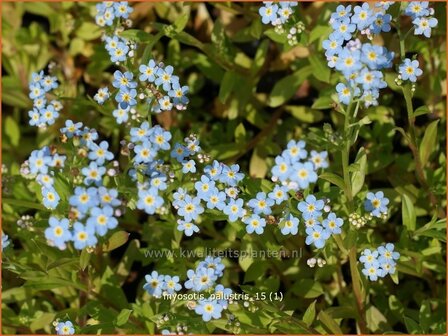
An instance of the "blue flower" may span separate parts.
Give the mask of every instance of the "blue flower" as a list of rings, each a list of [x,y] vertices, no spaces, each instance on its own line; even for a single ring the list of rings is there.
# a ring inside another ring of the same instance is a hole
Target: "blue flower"
[[[313,166],[314,165],[310,162],[301,163],[299,162],[294,164],[293,168],[294,174],[291,174],[290,179],[298,184],[299,188],[304,189],[308,187],[310,183],[314,183],[316,182],[318,178]]]
[[[347,41],[351,39],[352,38],[352,34],[356,29],[356,25],[351,23],[350,19],[346,18],[345,19],[336,21],[332,24],[332,26],[334,30],[334,37],[337,39],[341,38],[342,39]]]
[[[206,268],[213,269],[216,276],[219,277],[223,276],[223,271],[225,267],[220,257],[214,258],[211,256],[207,256],[204,260],[199,263],[198,268]]]
[[[115,100],[119,103],[121,108],[125,108],[127,106],[135,106],[137,103],[135,98],[138,92],[134,89],[129,89],[126,87],[121,87],[120,90],[115,97]],[[121,102],[122,103],[128,104],[124,106],[122,106]]]
[[[214,180],[218,180],[222,172],[223,166],[224,165],[220,163],[216,160],[214,160],[212,164],[213,165],[208,165],[204,168],[204,172],[210,179]]]
[[[342,45],[344,41],[343,39],[339,38],[333,32],[326,41],[325,39],[322,43],[323,48],[326,50],[325,54],[327,57],[339,54],[342,50]]]
[[[364,43],[361,48],[361,61],[366,64],[370,69],[374,70],[383,68],[388,67],[388,55],[387,50],[383,47],[377,45],[373,45],[369,43]]]
[[[72,240],[72,235],[69,229],[69,220],[65,218],[59,220],[55,217],[51,216],[49,219],[49,223],[50,227],[45,230],[45,236],[47,240],[57,247],[62,250],[66,248],[66,242]]]
[[[168,150],[170,149],[170,145],[169,141],[171,140],[172,136],[170,132],[165,130],[161,127],[158,125],[154,127],[153,127],[150,135],[150,139],[152,143],[157,147],[155,148],[159,148],[163,150]]]
[[[158,67],[155,62],[153,59],[149,60],[148,65],[141,65],[139,66],[139,70],[141,74],[139,77],[140,82],[141,81],[147,81],[151,83],[155,81],[156,77],[155,76],[158,70]]]
[[[118,106],[119,107],[112,112],[112,113],[115,118],[117,123],[120,124],[127,122],[129,118],[129,113],[128,115],[129,108],[123,109]]]
[[[92,183],[99,184],[100,184],[103,176],[106,172],[106,168],[98,165],[96,162],[91,162],[88,167],[85,167],[81,169],[81,173],[85,176],[84,183],[86,185],[88,185]]]
[[[10,241],[8,235],[7,235],[2,232],[2,240],[1,244],[2,246],[2,251],[10,245]]]
[[[100,201],[101,205],[109,205],[113,207],[118,207],[121,203],[121,202],[118,198],[117,200],[118,192],[116,189],[108,189],[104,187],[99,187],[98,190],[98,194]]]
[[[352,91],[346,85],[342,83],[338,83],[336,86],[336,90],[338,94],[338,98],[340,103],[347,105],[349,104],[352,99]]]
[[[203,321],[207,322],[211,320],[213,317],[213,319],[217,319],[221,318],[223,307],[215,300],[207,299],[203,299],[198,302],[198,304],[195,309],[196,314],[201,315],[203,320]]]
[[[344,75],[344,76],[348,77],[355,72],[362,68],[362,63],[360,62],[360,58],[361,54],[359,50],[351,50],[345,47],[340,53],[337,61],[335,66],[337,70],[341,71]]]
[[[97,239],[95,236],[95,227],[87,224],[86,226],[78,222],[74,223],[74,234],[73,232],[74,247],[79,250],[81,250],[86,247],[93,246],[97,245]]]
[[[157,151],[152,147],[150,142],[145,140],[141,145],[138,145],[134,147],[134,151],[136,155],[134,159],[136,163],[148,163],[154,159],[157,154]]]
[[[390,23],[393,17],[389,14],[377,13],[375,17],[375,19],[372,24],[372,33],[377,34],[381,33],[382,32],[388,32],[392,29]]]
[[[368,277],[371,281],[375,281],[380,277],[383,275],[381,270],[379,262],[375,260],[371,263],[368,263],[364,264],[364,268],[362,270],[363,274]]]
[[[243,221],[246,225],[246,232],[250,234],[254,233],[254,232],[259,235],[263,233],[264,232],[264,228],[266,225],[266,220],[258,215],[257,214],[253,214],[253,215],[244,219]]]
[[[35,99],[40,98],[45,93],[40,84],[36,83],[35,84],[31,84],[29,87],[30,93],[29,92],[29,97],[34,100]]]
[[[421,17],[419,18],[415,18],[413,21],[414,26],[415,24],[415,29],[414,34],[417,35],[423,35],[428,38],[431,37],[431,29],[436,27],[439,21],[435,18],[429,17]]]
[[[189,91],[189,87],[187,86],[183,86],[181,87],[179,83],[173,83],[172,88],[168,93],[169,96],[173,98],[174,105],[175,104],[180,104],[187,105],[189,101],[186,95]]]
[[[74,193],[76,193],[69,198],[69,204],[74,207],[78,209],[81,213],[85,213],[92,207],[99,205],[100,201],[98,197],[98,193],[96,188],[92,187],[87,189],[82,187],[76,187]]]
[[[334,234],[338,234],[342,233],[340,228],[343,224],[343,219],[337,217],[335,213],[331,212],[328,216],[322,223],[323,227],[331,233]]]
[[[90,225],[94,227],[96,232],[99,236],[104,236],[109,229],[114,229],[118,224],[117,218],[113,217],[113,210],[111,206],[106,206],[102,208],[96,207],[91,210],[90,217],[87,221],[87,225]]]
[[[178,230],[185,233],[186,236],[192,236],[194,232],[199,232],[199,227],[193,223],[179,219],[177,222],[178,222],[177,230]]]
[[[171,110],[173,107],[173,103],[171,101],[169,96],[165,96],[158,100],[158,104],[159,104],[161,110]]]
[[[266,193],[262,192],[258,192],[255,199],[251,199],[247,204],[250,208],[252,208],[254,213],[257,214],[261,214],[268,215],[272,212],[271,208],[274,204],[274,200],[267,198]]]
[[[306,232],[307,236],[305,242],[308,245],[314,244],[316,248],[323,248],[325,245],[326,240],[330,237],[330,232],[324,229],[322,226],[318,225],[314,225],[313,227],[308,227],[306,228]]]
[[[126,44],[122,42],[118,42],[116,45],[115,49],[114,49],[109,52],[111,56],[111,61],[114,62],[122,62],[126,60],[126,56],[129,50],[129,48]]]
[[[333,20],[339,20],[350,19],[350,18],[352,7],[353,6],[349,5],[345,7],[343,5],[339,5],[336,9],[336,12],[332,13],[331,18]]]
[[[409,3],[404,12],[407,15],[412,17],[413,18],[421,17],[429,15],[428,4],[430,3],[427,1],[418,2],[420,1],[414,1]]]
[[[201,181],[199,181],[195,182],[195,190],[196,188],[198,198],[203,199],[201,200],[207,201],[209,197],[210,194],[214,191],[215,187],[215,183],[214,181],[209,179],[206,175],[202,175],[201,177]]]
[[[114,75],[114,80],[112,83],[113,86],[121,90],[124,88],[133,89],[131,88],[136,88],[137,84],[137,83],[133,81],[133,75],[131,72],[127,71],[124,73],[118,70],[116,70],[113,75]]]
[[[75,332],[73,325],[71,321],[66,321],[64,322],[60,322],[56,325],[55,329],[58,335],[73,335]]]
[[[395,246],[391,243],[388,243],[384,246],[379,246],[377,249],[379,257],[378,260],[381,262],[386,262],[384,261],[390,262],[399,259],[400,255],[398,252],[394,251]]]
[[[51,188],[45,188],[45,186],[42,190],[43,201],[43,205],[48,209],[55,209],[59,203],[60,197],[54,188],[50,187]]]
[[[179,291],[182,287],[180,283],[179,285],[179,278],[178,276],[174,276],[172,277],[168,275],[167,274],[164,278],[163,289],[164,290],[170,294],[174,294],[172,293]]]
[[[222,211],[226,205],[225,203],[226,199],[226,194],[222,191],[220,191],[216,188],[214,188],[210,194],[208,198],[207,203],[206,205],[208,209],[212,209],[217,208],[217,209]]]
[[[293,234],[291,235],[296,235],[298,232],[299,219],[295,217],[290,214],[288,214],[281,222],[281,233],[284,235]]]
[[[230,199],[229,203],[223,208],[223,212],[227,215],[230,222],[234,222],[243,216],[244,214],[243,206],[244,202],[242,199]]]
[[[197,219],[197,218],[204,210],[200,203],[200,199],[198,197],[194,197],[194,198],[189,195],[186,195],[182,201],[181,199],[178,203],[179,208],[178,211],[179,216],[183,216],[185,221],[193,221]]]
[[[192,290],[198,292],[209,289],[213,286],[215,281],[217,280],[217,276],[214,269],[206,267],[198,267],[198,268],[195,273],[194,277]],[[187,289],[186,285],[185,286]]]
[[[194,160],[190,160],[188,161],[182,162],[182,172],[185,174],[190,173],[188,172],[195,173],[196,171],[196,165]]]
[[[139,191],[138,196],[139,198],[137,204],[137,208],[141,210],[144,210],[146,213],[151,215],[155,213],[158,208],[162,206],[164,202],[162,196],[161,198],[158,194],[158,190],[154,188],[150,188],[149,190],[143,190]]]
[[[262,19],[262,23],[265,24],[274,23],[277,19],[278,5],[271,2],[263,2],[264,6],[260,7],[259,10],[259,14],[261,15]]]
[[[238,173],[240,168],[238,164],[234,164],[230,166],[231,167],[225,165],[223,166],[219,180],[221,182],[226,184],[230,186],[235,186],[244,178],[244,174],[242,173]]]
[[[43,89],[47,92],[58,87],[57,78],[55,77],[49,76],[45,76],[40,82],[41,85]]]
[[[80,130],[83,125],[81,122],[73,123],[73,121],[71,120],[66,120],[65,125],[65,127],[60,129],[60,132],[64,134],[69,138],[72,138],[73,136],[77,136],[80,134]]]
[[[272,175],[274,179],[277,179],[281,181],[286,181],[289,177],[291,173],[291,167],[288,160],[283,156],[278,156],[274,159],[276,164],[271,170]]]
[[[95,144],[93,144],[90,148],[91,151],[89,152],[88,157],[90,160],[94,160],[99,165],[103,165],[106,160],[109,161],[113,160],[114,156],[108,149],[109,145],[107,141],[102,141],[99,145]]]
[[[180,162],[184,161],[184,159],[190,155],[190,152],[184,145],[177,143],[174,145],[174,149],[171,151],[170,156]]]
[[[43,123],[43,120],[41,120],[41,116],[38,109],[34,107],[32,111],[31,109],[28,113],[29,119],[30,117],[29,124],[31,126],[38,126]]]
[[[41,117],[41,122],[45,122],[49,125],[50,125],[54,124],[55,120],[59,115],[59,113],[55,110],[53,105],[47,105],[46,107],[41,109],[40,111]]]
[[[130,132],[131,138],[131,142],[135,142],[134,143],[145,140],[148,135],[149,137],[150,132],[150,128],[149,123],[145,121],[137,128],[131,128]]]
[[[40,173],[47,174],[48,172],[48,168],[51,163],[52,160],[50,154],[49,156],[49,151],[48,147],[45,147],[40,150],[33,150],[28,160],[29,162],[29,166],[31,174],[36,174]]]
[[[133,12],[133,8],[129,6],[127,1],[121,1],[113,4],[115,5],[113,5],[115,11],[115,15],[118,19],[120,17],[124,19],[126,19],[130,16],[128,15]]]
[[[329,166],[328,161],[328,155],[327,151],[318,152],[314,150],[313,149],[310,153],[310,158],[309,160],[314,164],[314,168],[317,169],[322,168],[326,168]]]
[[[174,83],[178,82],[178,77],[173,75],[173,71],[174,69],[173,67],[169,65],[169,66],[165,67],[165,69],[161,68],[158,69],[156,73],[157,77],[155,81],[156,86],[157,85],[162,85],[163,89],[167,92],[172,89],[171,88],[171,84]]]
[[[285,201],[288,197],[288,189],[286,186],[282,186],[276,185],[273,190],[273,191],[268,194],[269,199],[274,200],[275,202],[275,204],[279,205]]]
[[[286,153],[286,157],[291,163],[298,162],[300,158],[301,159],[305,159],[307,155],[307,151],[305,149],[306,144],[303,140],[298,141],[290,140],[287,145],[287,149],[283,152]]]
[[[165,285],[164,278],[166,278],[162,275],[159,275],[157,271],[153,271],[149,276],[149,274],[145,276],[146,283],[144,284],[143,289],[147,291],[148,293],[149,294],[157,298],[160,298],[162,294],[162,290],[164,289]]]
[[[381,217],[382,214],[387,213],[388,208],[386,207],[389,203],[389,199],[385,197],[384,196],[384,192],[380,191],[376,193],[369,192],[366,197],[365,203],[364,204],[365,210],[370,212],[372,216],[379,217]]]
[[[351,18],[351,22],[358,25],[357,26],[358,30],[363,30],[371,25],[372,21],[374,20],[374,16],[373,12],[370,8],[368,3],[364,2],[362,6],[355,6],[354,8],[354,12]]]
[[[102,87],[104,88],[100,88],[96,94],[94,96],[94,100],[98,102],[98,104],[102,105],[110,96],[109,89],[106,87]]]
[[[216,298],[219,305],[220,305],[225,309],[227,309],[228,305],[228,301],[231,295],[232,295],[232,291],[230,288],[226,288],[222,285],[220,284],[215,287],[214,299],[215,298]]]

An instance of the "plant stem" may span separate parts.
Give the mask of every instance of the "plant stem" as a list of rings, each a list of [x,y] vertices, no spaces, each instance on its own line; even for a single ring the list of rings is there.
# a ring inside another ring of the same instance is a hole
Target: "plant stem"
[[[344,129],[345,144],[341,152],[343,175],[346,188],[345,189],[345,195],[347,199],[347,209],[349,215],[353,210],[353,198],[350,175],[349,172],[349,156],[351,144],[351,137],[350,122],[353,105],[353,102],[351,102],[345,112]],[[349,251],[349,260],[352,282],[353,292],[355,297],[357,310],[359,317],[357,321],[361,335],[367,333],[367,327],[365,318],[365,314],[363,302],[363,297],[360,286],[360,279],[357,267],[357,255],[356,257],[357,250],[356,243]],[[358,101],[354,112],[357,113],[359,107],[359,103]]]

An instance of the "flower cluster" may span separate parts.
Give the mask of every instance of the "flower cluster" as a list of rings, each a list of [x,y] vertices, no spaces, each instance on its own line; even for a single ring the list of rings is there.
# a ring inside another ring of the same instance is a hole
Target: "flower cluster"
[[[293,15],[293,8],[297,6],[298,2],[288,1],[281,1],[275,4],[272,2],[263,2],[263,6],[259,8],[259,13],[261,17],[263,24],[272,24],[278,34],[286,34],[287,40],[289,45],[293,46],[298,43],[297,36],[301,34],[304,31],[305,27],[304,23],[300,21],[296,21]]]
[[[150,112],[158,113],[176,108],[178,110],[184,110],[189,101],[186,95],[190,87],[181,85],[178,76],[174,75],[174,68],[170,65],[167,66],[152,59],[147,62],[149,63],[138,65],[140,85],[134,79],[134,75],[132,71],[115,71],[112,86],[118,90],[115,96],[117,107],[112,113],[118,124],[126,123],[129,119],[129,112],[136,115],[137,98],[144,101],[149,107]],[[104,34],[105,47],[109,54],[113,63],[125,65],[126,57],[133,57],[136,44],[130,39],[126,38],[119,34],[125,29],[122,25],[118,24],[119,27],[111,33]],[[97,5],[97,12],[96,21],[101,26],[111,26],[115,18],[120,19],[120,18],[127,19],[132,10],[127,2],[104,2]],[[99,89],[94,98],[99,104],[103,104],[110,96],[109,88],[105,87]],[[127,27],[131,24],[130,20],[127,20]]]
[[[343,104],[347,105],[357,96],[367,106],[376,105],[380,89],[387,87],[382,69],[391,68],[394,53],[388,51],[385,47],[368,43],[363,43],[356,37],[358,32],[362,35],[366,35],[372,40],[372,35],[390,31],[391,16],[386,14],[387,4],[377,7],[375,11],[367,2],[360,6],[355,6],[353,10],[351,5],[339,5],[334,13],[332,13],[330,21],[333,31],[323,43],[329,67],[338,70],[343,76],[346,82],[337,84],[336,88],[339,100]]]
[[[375,281],[379,278],[383,278],[388,274],[394,274],[396,269],[396,260],[398,260],[400,256],[399,252],[394,251],[394,244],[388,243],[384,246],[379,246],[376,250],[372,251],[369,249],[365,249],[362,254],[359,260],[363,265],[364,267],[362,271],[364,275],[370,279],[371,281]]]
[[[306,144],[305,141],[299,140],[301,141],[290,140],[287,145],[287,147],[282,153],[275,158],[275,164],[271,170],[272,178],[274,182],[278,182],[290,189],[306,189],[311,183],[315,183],[317,180],[317,169],[329,167],[327,159],[328,154],[326,151],[320,152],[312,151],[308,156],[308,152],[305,148]]]
[[[28,159],[22,166],[22,173],[28,178],[35,178],[37,183],[41,186],[42,202],[45,207],[50,210],[55,209],[58,205],[60,200],[60,196],[54,187],[55,179],[54,177],[57,172],[63,168],[65,164],[66,156],[51,151],[49,147],[46,146],[41,149],[33,151]]]
[[[187,274],[188,279],[184,285],[185,288],[194,292],[203,294],[197,302],[189,302],[188,307],[196,312],[206,322],[212,319],[220,319],[222,311],[228,307],[229,301],[227,297],[232,294],[232,290],[216,283],[217,279],[223,276],[223,271],[225,267],[220,258],[214,258],[210,256],[199,263],[196,269],[188,269]],[[152,273],[145,276],[146,282],[143,287],[150,295],[160,299],[163,295],[172,294],[181,290],[182,286],[179,282],[179,277],[175,276],[159,275],[157,271],[153,271]]]
[[[94,141],[98,138],[98,133],[94,130],[87,127],[82,128],[82,123],[74,123],[68,119],[61,131],[64,141],[72,139],[74,145],[79,147],[78,152],[80,159],[79,163],[82,167],[87,157],[89,164],[81,169],[81,175],[77,175],[74,179],[74,184],[85,184],[75,188],[74,193],[68,200],[71,207],[70,218],[74,221],[73,225],[68,218],[59,219],[51,215],[49,221],[49,227],[45,230],[45,235],[50,244],[62,249],[66,249],[66,242],[73,241],[76,249],[82,249],[86,247],[95,245],[98,241],[95,235],[104,236],[108,230],[116,227],[118,222],[114,215],[114,209],[122,203],[117,198],[118,194],[117,190],[105,188],[102,184],[102,179],[106,172],[105,164],[113,159],[113,155],[108,149],[109,145],[105,140],[98,144]],[[56,209],[60,201],[60,196],[54,187],[59,173],[65,166],[66,157],[47,147],[38,150],[34,150],[29,158],[22,167],[22,173],[29,177],[35,176],[42,189],[43,205],[50,210]],[[80,223],[84,218],[85,224]],[[73,231],[69,230],[73,226]]]
[[[58,100],[54,99],[47,103],[47,94],[58,87],[57,78],[46,74],[45,76],[43,70],[38,73],[32,73],[32,77],[29,86],[30,91],[29,96],[33,101],[33,110],[29,111],[28,114],[30,119],[28,123],[32,126],[36,126],[42,128],[48,125],[52,125],[59,116],[59,112],[62,108],[62,104]]]
[[[417,1],[413,1],[409,3],[404,12],[405,15],[410,16],[414,25],[414,35],[423,35],[428,38],[431,36],[431,29],[436,27],[438,23],[438,20],[432,16],[434,15],[434,9],[429,7],[428,8],[429,2],[427,1],[423,1],[421,2]]]
[[[95,19],[97,24],[102,27],[107,26],[112,26],[115,19],[120,18],[126,19],[130,16],[128,15],[133,12],[133,8],[128,5],[128,2],[123,1],[119,2],[107,1],[97,4],[96,7],[97,13]]]
[[[52,323],[55,324],[55,330],[57,333],[57,335],[73,335],[75,332],[75,330],[72,322],[70,321],[61,322],[57,321],[57,322]]]
[[[324,248],[326,240],[330,238],[332,234],[341,234],[341,228],[344,222],[343,219],[337,217],[337,216],[334,212],[330,212],[330,209],[325,207],[325,200],[319,200],[313,195],[308,195],[305,199],[298,204],[298,209],[302,214],[302,218],[305,223],[307,236],[305,241],[307,245],[314,244],[316,248]],[[329,212],[325,219],[323,219],[323,212]]]

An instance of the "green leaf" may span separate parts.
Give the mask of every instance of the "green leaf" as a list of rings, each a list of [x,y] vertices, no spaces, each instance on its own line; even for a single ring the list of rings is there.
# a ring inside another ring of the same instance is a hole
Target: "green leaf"
[[[308,307],[304,314],[303,319],[302,319],[306,324],[307,326],[311,326],[314,320],[316,315],[316,311],[315,307],[316,301],[313,301]]]
[[[407,227],[408,231],[414,231],[416,227],[416,215],[414,206],[410,197],[403,193],[402,198],[402,215],[403,225]]]
[[[330,182],[331,183],[337,186],[343,190],[346,190],[346,186],[343,178],[338,175],[334,174],[336,173],[325,172],[321,174],[320,173],[319,178],[320,178]]]
[[[323,294],[324,293],[322,285],[318,282],[315,281],[311,279],[299,279],[294,285],[291,289],[293,292],[305,298],[315,298]]]
[[[12,117],[8,116],[5,120],[5,133],[9,138],[13,146],[18,146],[20,138],[20,130],[17,123]]]
[[[173,24],[174,30],[178,33],[182,31],[183,31],[187,24],[190,16],[190,12],[188,10],[188,12],[181,15],[175,20]],[[189,8],[188,6],[187,8]]]
[[[324,311],[321,311],[318,316],[318,318],[327,329],[332,333],[338,335],[343,334],[343,333],[336,321],[329,315]]]
[[[84,271],[88,265],[90,260],[91,255],[92,254],[88,252],[87,249],[83,249],[81,253],[80,260],[80,269]]]
[[[389,330],[390,330],[390,324],[389,326],[387,320],[385,317],[375,306],[369,306],[369,307],[366,311],[366,319],[367,325],[369,330],[375,333],[378,332],[383,332]]]
[[[440,120],[436,120],[429,124],[429,125],[426,129],[421,143],[419,149],[419,153],[423,168],[425,166],[432,152],[434,152],[436,148],[437,140],[437,128],[439,121]]]
[[[120,36],[127,39],[130,39],[134,40],[138,42],[147,43],[151,42],[154,38],[155,37],[151,34],[137,29],[129,29],[120,33]]]
[[[309,59],[310,63],[313,68],[313,74],[315,78],[326,83],[329,83],[330,79],[331,71],[329,67],[328,68],[327,63],[322,57],[315,55],[317,54],[310,54]]]
[[[122,326],[127,323],[132,312],[132,310],[128,309],[123,309],[116,318],[115,323],[116,326]]]
[[[16,199],[2,198],[2,202],[10,205],[15,206],[40,210],[48,210],[41,204],[23,200]]]
[[[121,246],[127,242],[129,235],[130,234],[124,231],[118,231],[113,234],[105,244],[103,244],[103,250],[104,252],[108,252],[113,250]]]
[[[365,177],[367,170],[367,156],[364,147],[361,147],[359,150],[355,160],[355,163],[359,165],[358,166],[357,170],[353,173],[351,177],[352,195],[353,197],[361,190],[364,185]]]
[[[100,37],[103,31],[103,29],[97,25],[93,23],[89,22],[83,22],[79,28],[75,30],[76,32],[76,36],[77,36],[82,39],[87,41],[96,39]]]
[[[430,113],[430,112],[429,108],[425,105],[423,106],[421,106],[415,110],[413,116],[415,117],[423,115]]]
[[[232,71],[229,71],[224,74],[220,87],[219,94],[219,98],[222,103],[225,103],[227,99],[232,91],[234,87],[237,82],[237,77],[236,73]]]
[[[311,108],[316,109],[328,109],[332,108],[333,104],[333,98],[332,100],[331,96],[328,96],[324,95],[326,96],[321,96],[316,99],[312,105]]]
[[[417,322],[410,318],[406,316],[404,316],[404,320],[407,331],[411,334],[422,334],[422,331]]]
[[[275,84],[274,88],[271,92],[268,103],[269,107],[277,107],[281,105],[291,98],[295,94],[298,89],[299,85],[303,83],[313,72],[313,68],[310,66],[306,66],[290,75],[283,78]]]
[[[310,44],[316,40],[320,38],[325,38],[330,34],[332,30],[330,26],[328,25],[316,25],[318,26],[314,27],[310,34],[308,43]]]
[[[252,154],[249,166],[249,172],[251,177],[256,178],[264,178],[267,172],[268,168],[266,162],[266,158],[260,155],[259,150],[255,149]]]
[[[306,106],[297,106],[289,105],[285,107],[285,110],[292,114],[295,118],[303,122],[310,123],[315,123],[321,121],[323,118],[323,114],[321,111],[315,110]]]

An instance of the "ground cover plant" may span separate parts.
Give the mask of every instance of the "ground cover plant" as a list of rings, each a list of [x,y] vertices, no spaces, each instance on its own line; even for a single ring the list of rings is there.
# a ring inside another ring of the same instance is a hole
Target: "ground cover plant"
[[[176,3],[154,2],[2,2],[2,334],[370,334],[389,333],[442,334],[446,329],[446,4],[442,2],[214,2]]]

